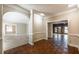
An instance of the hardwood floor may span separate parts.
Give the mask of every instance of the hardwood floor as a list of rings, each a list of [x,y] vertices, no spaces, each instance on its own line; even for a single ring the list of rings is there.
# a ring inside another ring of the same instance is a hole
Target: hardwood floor
[[[64,41],[60,41],[62,42],[62,45],[56,44],[55,45],[56,42],[52,39],[48,39],[50,40],[41,40],[37,42],[35,42],[33,46],[32,46],[28,44],[15,48],[8,50],[3,53],[8,54],[79,54],[78,49],[74,47],[69,46],[65,46],[63,42]]]

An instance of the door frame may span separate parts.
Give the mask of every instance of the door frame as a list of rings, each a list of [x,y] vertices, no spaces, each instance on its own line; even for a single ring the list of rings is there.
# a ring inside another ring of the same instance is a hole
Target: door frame
[[[46,39],[48,39],[48,23],[54,22],[58,22],[67,20],[68,24],[69,23],[68,19],[63,19],[65,20],[61,19],[59,19],[57,20],[47,21],[46,24]],[[68,26],[68,37],[69,35],[69,24]],[[53,33],[52,32],[52,34],[53,34]]]

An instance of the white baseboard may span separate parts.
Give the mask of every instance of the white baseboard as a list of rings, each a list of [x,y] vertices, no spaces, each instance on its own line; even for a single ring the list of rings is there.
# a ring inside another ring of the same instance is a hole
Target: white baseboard
[[[68,45],[78,48],[78,52],[79,50],[79,46],[74,44],[68,44]]]
[[[48,40],[45,38],[41,38],[33,41],[35,42],[45,39],[43,40]]]
[[[68,34],[71,36],[78,37],[79,39],[79,34]]]
[[[30,45],[34,45],[34,43],[29,42]]]
[[[15,48],[19,47],[23,45],[26,45],[28,43],[25,43],[14,47],[6,48],[3,47],[3,51],[5,51]]]

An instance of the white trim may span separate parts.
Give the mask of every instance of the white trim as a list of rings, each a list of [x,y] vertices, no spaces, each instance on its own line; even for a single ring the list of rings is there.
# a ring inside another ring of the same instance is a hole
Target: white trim
[[[31,42],[27,42],[31,45],[34,45],[35,42],[37,42],[41,40],[48,40],[45,38],[41,38],[33,41],[34,43]]]
[[[33,33],[28,33],[28,35],[33,35]]]
[[[68,45],[78,48],[78,52],[79,50],[79,45],[71,44]],[[79,34],[69,34],[70,36],[77,37],[79,38]]]
[[[46,34],[43,32],[37,32],[33,33],[33,35],[38,34]]]
[[[32,34],[34,35],[41,34],[39,35],[43,34],[47,34],[43,32],[36,32]],[[33,41],[34,42],[36,42],[43,39],[47,40],[46,36],[45,38],[40,38]]]
[[[7,7],[14,10],[16,13],[16,11],[22,13],[26,15],[26,14],[29,15],[29,10],[26,9],[25,11],[25,8],[23,8],[19,5],[14,4],[16,5],[7,5],[9,4],[5,5]],[[7,11],[5,8],[5,12],[3,14],[7,12],[10,10]]]
[[[36,42],[42,40],[47,40],[45,38],[41,38],[33,41]]]
[[[65,14],[70,13],[77,10],[77,8],[74,8],[69,10],[61,12],[60,12],[49,17],[48,16],[48,20],[49,18],[53,18],[53,17]]]
[[[59,22],[67,20],[68,22],[68,19],[55,19],[57,20],[53,20],[47,21],[47,23],[54,22]]]
[[[24,36],[22,35],[26,36],[25,35],[27,36],[27,34],[8,34],[3,36]]]
[[[46,24],[49,25],[47,24],[52,22],[56,22],[65,21],[62,19],[58,20],[60,19],[56,20],[48,21],[47,22]],[[46,28],[47,29],[46,34],[47,36],[46,37],[48,38],[48,26]],[[66,19],[65,18],[65,20],[66,20]],[[67,20],[68,22],[68,19]],[[69,26],[68,25],[68,27],[69,27]],[[69,35],[69,34],[68,33],[68,35]]]
[[[16,48],[20,46],[28,44],[27,41],[26,43],[16,46],[17,47],[5,48],[3,46],[3,54],[5,50],[6,51],[10,49]]]
[[[79,46],[74,44],[68,44],[68,45],[78,48],[78,52],[79,50]]]
[[[48,39],[48,22],[46,20],[46,39]]]
[[[4,23],[4,35],[16,35],[17,33],[17,25],[15,24]],[[16,32],[12,34],[6,34],[5,31],[5,25],[12,25],[10,26],[14,25],[15,26],[15,30]]]
[[[69,34],[70,36],[79,37],[79,34]]]
[[[31,42],[27,42],[29,43],[28,44],[33,45],[35,44]]]
[[[29,35],[41,34],[46,34],[43,32],[36,32],[32,33],[29,33]]]

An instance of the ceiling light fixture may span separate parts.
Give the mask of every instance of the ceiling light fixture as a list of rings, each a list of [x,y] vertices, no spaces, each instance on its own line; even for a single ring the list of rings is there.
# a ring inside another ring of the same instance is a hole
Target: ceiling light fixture
[[[40,13],[41,16],[45,16],[45,14],[44,13]]]

